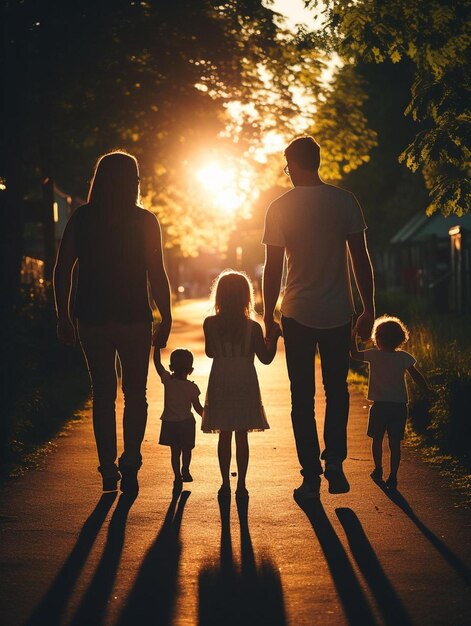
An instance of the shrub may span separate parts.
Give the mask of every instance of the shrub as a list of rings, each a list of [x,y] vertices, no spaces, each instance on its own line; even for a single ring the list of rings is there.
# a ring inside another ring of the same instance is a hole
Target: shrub
[[[89,394],[88,375],[79,349],[61,345],[56,338],[56,328],[51,289],[47,288],[41,293],[26,290],[21,293],[21,301],[4,346],[5,379],[4,402],[5,413],[0,433],[0,473],[6,473],[38,444],[46,442],[83,405]]]
[[[426,376],[433,391],[432,399],[428,400],[422,396],[420,391],[413,383],[409,383],[409,396],[411,403],[411,425],[417,433],[425,435],[427,440],[436,445],[443,451],[460,457],[466,464],[470,463],[469,445],[471,434],[471,421],[469,417],[469,408],[471,404],[471,332],[468,318],[450,317],[432,318],[426,322],[411,322],[410,327],[411,336],[406,349],[414,355],[420,368]]]

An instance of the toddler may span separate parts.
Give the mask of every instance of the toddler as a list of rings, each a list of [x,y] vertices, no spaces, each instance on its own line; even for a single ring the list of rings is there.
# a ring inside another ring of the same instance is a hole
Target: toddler
[[[409,373],[414,382],[428,395],[429,387],[422,373],[417,369],[414,357],[400,348],[409,338],[408,330],[400,319],[386,315],[375,320],[371,337],[376,348],[363,351],[358,350],[356,336],[352,344],[351,355],[354,360],[369,362],[369,375],[368,398],[374,403],[370,406],[367,434],[372,440],[372,453],[375,466],[371,476],[374,481],[381,482],[383,477],[382,460],[382,445],[385,432],[387,432],[390,451],[390,473],[385,485],[392,489],[397,488],[397,474],[400,462],[400,443],[404,435],[407,416],[407,391],[405,383],[405,372]]]
[[[195,419],[192,413],[192,406],[198,414],[202,416],[203,408],[199,400],[200,391],[196,384],[186,378],[193,372],[193,355],[189,350],[183,349],[174,350],[170,356],[170,369],[172,373],[168,372],[161,363],[160,350],[156,347],[154,351],[154,364],[164,386],[164,409],[161,417],[162,421],[159,444],[169,446],[171,450],[171,462],[174,475],[174,490],[178,491],[182,490],[182,482],[189,482],[193,481],[190,471],[190,466],[192,451],[195,445]]]

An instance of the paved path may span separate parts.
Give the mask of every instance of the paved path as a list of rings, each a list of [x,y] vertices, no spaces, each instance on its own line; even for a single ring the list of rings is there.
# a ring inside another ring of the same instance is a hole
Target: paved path
[[[394,501],[368,478],[371,467],[369,443],[364,433],[367,413],[364,400],[353,391],[349,431],[350,449],[345,468],[353,488],[348,495],[329,495],[323,482],[321,503],[302,510],[292,499],[292,489],[300,482],[290,423],[288,383],[282,351],[271,366],[257,365],[271,430],[250,435],[251,455],[248,478],[250,498],[247,508],[233,501],[220,509],[216,495],[219,479],[216,451],[217,436],[198,433],[192,468],[195,481],[177,502],[171,499],[172,480],[168,449],[157,445],[162,395],[161,384],[152,370],[149,383],[150,409],[138,498],[132,505],[123,497],[101,496],[90,415],[58,440],[57,449],[46,460],[43,468],[8,483],[1,493],[0,623],[4,626],[20,624],[122,625],[154,625],[327,626],[383,624],[394,626],[414,624],[458,626],[471,623],[469,604],[469,521],[464,510],[455,508],[452,498],[437,473],[406,450],[400,476],[400,494]],[[188,302],[176,307],[176,321],[169,348],[190,347],[196,355],[194,378],[204,392],[211,362],[203,354],[201,321],[207,311],[208,303]],[[321,416],[324,402],[320,396],[317,405]]]

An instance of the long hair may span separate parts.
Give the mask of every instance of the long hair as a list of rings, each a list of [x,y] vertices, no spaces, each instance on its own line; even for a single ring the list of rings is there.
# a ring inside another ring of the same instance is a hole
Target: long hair
[[[100,156],[96,164],[88,195],[88,202],[105,211],[119,214],[133,208],[140,200],[138,160],[132,155],[119,150]]]
[[[245,273],[229,269],[224,271],[218,276],[213,285],[212,291],[216,315],[219,319],[221,331],[224,337],[236,340],[242,338],[243,330],[246,320],[250,318],[253,310],[253,287],[251,281]]]

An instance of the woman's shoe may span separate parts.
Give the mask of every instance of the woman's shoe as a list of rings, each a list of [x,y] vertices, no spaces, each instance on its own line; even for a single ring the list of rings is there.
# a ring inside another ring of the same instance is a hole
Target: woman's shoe
[[[128,495],[135,496],[137,495],[139,490],[139,486],[137,478],[138,470],[130,468],[121,468],[122,477],[121,482],[120,488],[122,492]]]
[[[97,468],[100,473],[102,477],[102,490],[105,492],[112,492],[118,490],[118,483],[121,478],[121,474],[118,468],[115,464],[111,464],[104,466],[100,466]]]

